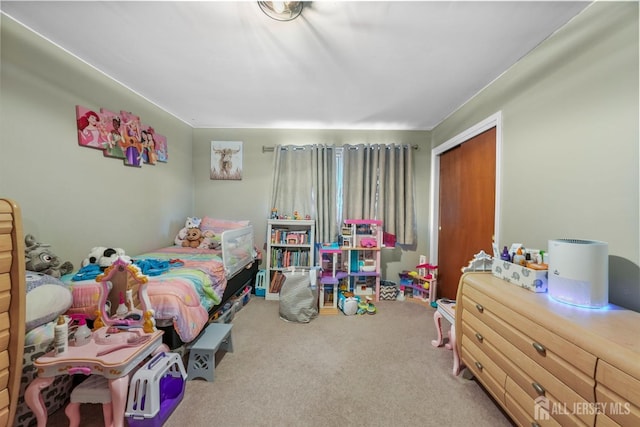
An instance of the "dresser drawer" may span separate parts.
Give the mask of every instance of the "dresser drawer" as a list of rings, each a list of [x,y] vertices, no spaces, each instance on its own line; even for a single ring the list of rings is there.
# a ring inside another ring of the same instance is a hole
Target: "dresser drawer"
[[[640,379],[634,377],[608,363],[603,360],[599,360],[596,372],[596,382],[603,385],[617,394],[636,407],[640,407]],[[640,358],[633,363],[640,363]]]
[[[562,427],[562,425],[551,416],[549,409],[544,403],[536,406],[532,399],[523,391],[509,378],[507,377],[505,393],[505,405],[508,412],[512,414],[519,425],[526,426],[555,427]]]
[[[511,381],[518,384],[520,388],[528,397],[531,402],[540,396],[559,402],[574,412],[571,408],[578,408],[575,412],[587,425],[594,425],[595,412],[587,410],[596,406],[592,403],[595,401],[593,389],[594,381],[588,379],[591,385],[586,391],[592,398],[587,400],[541,366],[536,363],[508,341],[495,329],[481,321],[491,317],[492,313],[485,311],[481,319],[467,312],[466,305],[463,311],[463,329],[466,325],[475,332],[473,334],[462,331],[470,337],[475,337],[481,347],[490,342],[498,351],[500,356],[493,359],[505,372]],[[494,322],[502,324],[502,328],[511,328],[499,319],[493,318]],[[585,375],[574,368],[568,367],[573,370],[573,375]]]
[[[466,366],[484,386],[500,404],[504,404],[504,387],[506,376],[505,372],[497,366],[494,361],[467,337],[463,335],[461,346],[461,359]]]
[[[504,303],[493,300],[471,286],[465,286],[463,296],[463,305],[493,328],[509,342],[537,363],[556,376],[563,379],[570,387],[574,388],[587,399],[593,399],[593,380],[588,380],[594,376],[597,358],[579,347],[542,327],[533,320],[527,318],[506,307]],[[576,375],[576,370],[580,371],[585,375]],[[495,321],[500,318],[500,322]]]
[[[602,360],[599,360],[596,375],[596,387],[595,391],[597,401],[606,417],[623,426],[640,426],[640,381]]]
[[[508,396],[520,406],[523,411],[529,415],[531,421],[537,421],[541,425],[545,425],[541,421],[546,417],[541,408],[546,409],[550,420],[564,427],[574,426],[578,427],[593,426],[595,422],[596,411],[596,407],[594,403],[580,402],[576,404],[560,401],[550,394],[532,397],[531,394],[512,378],[507,375],[505,390],[505,402]]]
[[[598,427],[620,427],[621,424],[616,422],[604,414],[603,413],[599,413],[596,417],[596,422],[595,426]]]

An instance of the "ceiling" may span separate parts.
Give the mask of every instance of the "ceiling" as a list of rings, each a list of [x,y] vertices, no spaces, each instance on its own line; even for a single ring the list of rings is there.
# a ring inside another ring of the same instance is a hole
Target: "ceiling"
[[[590,4],[589,2],[549,1],[413,1],[407,2],[319,1],[307,3],[299,19],[284,23],[265,16],[255,1],[162,1],[46,2],[2,0],[0,7],[3,12],[195,128],[371,129],[430,130]]]

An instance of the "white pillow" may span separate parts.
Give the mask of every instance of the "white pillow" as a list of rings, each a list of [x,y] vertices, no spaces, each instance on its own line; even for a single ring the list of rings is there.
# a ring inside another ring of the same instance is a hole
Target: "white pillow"
[[[26,271],[26,286],[27,290],[26,301],[26,332],[55,319],[61,314],[65,313],[71,306],[73,302],[72,294],[69,288],[61,281],[51,276],[36,272]]]

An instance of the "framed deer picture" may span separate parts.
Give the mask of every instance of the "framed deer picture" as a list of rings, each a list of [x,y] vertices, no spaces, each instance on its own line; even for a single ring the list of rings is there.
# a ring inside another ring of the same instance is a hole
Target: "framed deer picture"
[[[242,180],[242,148],[243,142],[239,141],[211,141],[211,157],[210,180]]]

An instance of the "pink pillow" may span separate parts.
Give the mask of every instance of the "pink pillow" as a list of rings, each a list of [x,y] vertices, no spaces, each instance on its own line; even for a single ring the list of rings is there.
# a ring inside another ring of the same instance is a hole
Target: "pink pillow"
[[[251,222],[248,220],[227,220],[210,218],[205,216],[202,220],[200,224],[200,228],[203,232],[206,231],[211,231],[215,234],[221,234],[223,231],[231,229],[236,229],[248,226]]]

